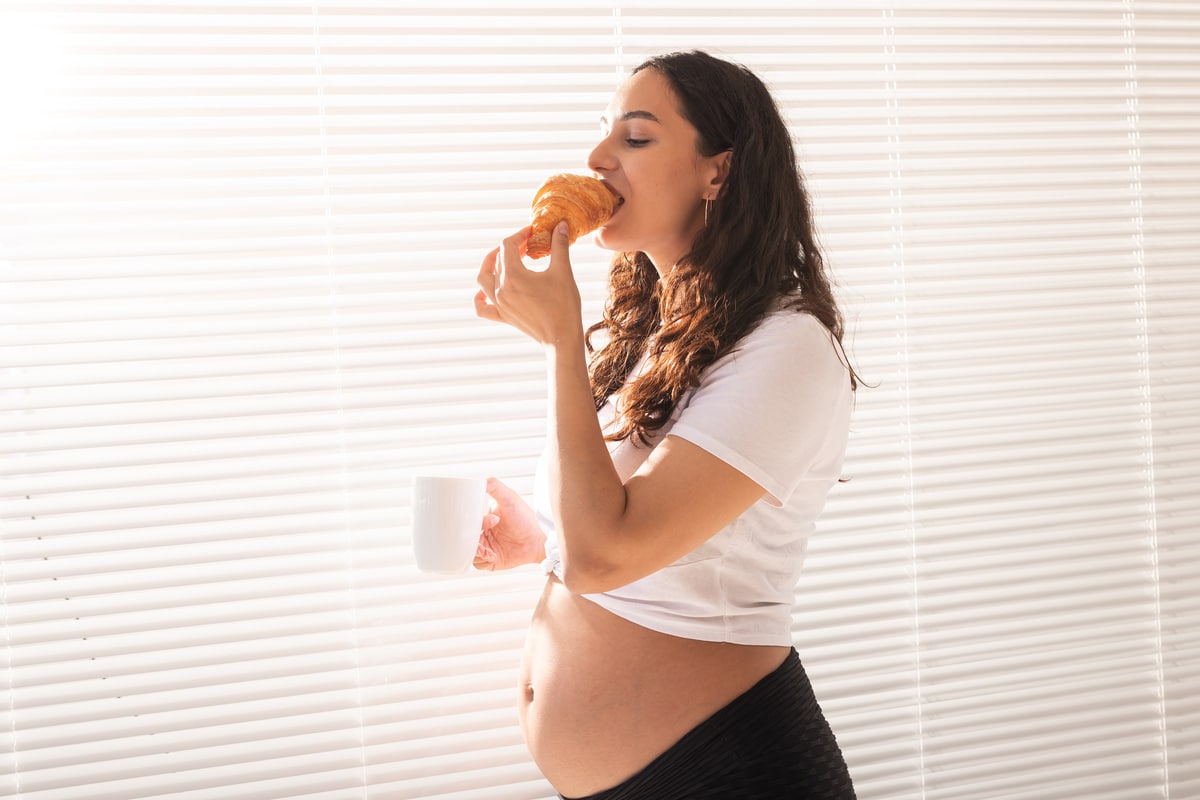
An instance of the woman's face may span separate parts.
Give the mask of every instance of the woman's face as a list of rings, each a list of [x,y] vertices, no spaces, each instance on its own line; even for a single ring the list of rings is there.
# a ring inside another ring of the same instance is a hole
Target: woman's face
[[[697,149],[698,132],[678,111],[675,97],[666,78],[653,69],[645,69],[631,76],[617,91],[602,118],[603,137],[588,157],[588,166],[623,199],[612,219],[595,233],[598,245],[618,252],[644,251],[662,275],[690,250],[694,238],[704,224],[703,209],[705,197],[714,198],[728,164],[728,152],[705,158]]]

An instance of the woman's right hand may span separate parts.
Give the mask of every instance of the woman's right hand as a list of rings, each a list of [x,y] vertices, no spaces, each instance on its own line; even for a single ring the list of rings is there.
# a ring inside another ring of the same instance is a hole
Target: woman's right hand
[[[489,571],[511,569],[525,564],[541,562],[545,557],[545,535],[537,521],[535,512],[517,493],[496,478],[488,478],[487,492],[491,499],[491,511],[485,517],[474,563],[475,568]]]
[[[480,289],[474,299],[477,317],[508,324],[544,346],[569,346],[583,350],[583,329],[580,294],[570,264],[568,225],[563,222],[555,227],[551,239],[551,253],[547,267],[539,271],[528,269],[523,260],[532,227],[527,226],[506,238],[500,246],[487,254],[482,263],[477,278]]]

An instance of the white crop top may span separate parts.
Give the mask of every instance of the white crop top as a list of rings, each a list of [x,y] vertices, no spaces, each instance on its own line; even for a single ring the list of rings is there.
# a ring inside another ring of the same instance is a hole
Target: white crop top
[[[741,471],[765,489],[766,494],[743,514],[696,549],[663,569],[612,591],[582,595],[611,612],[650,629],[685,638],[756,645],[792,645],[790,626],[795,586],[806,553],[807,542],[831,487],[840,478],[852,402],[851,380],[828,331],[812,315],[792,310],[771,311],[731,352],[713,363],[702,373],[700,385],[686,394],[649,445],[642,446],[633,438],[608,445],[621,480],[627,480],[644,461],[655,444],[667,435],[684,438]],[[562,575],[562,564],[549,503],[544,456],[536,477],[534,507],[547,534],[545,572]],[[609,426],[620,407],[611,401],[599,412],[602,425]]]

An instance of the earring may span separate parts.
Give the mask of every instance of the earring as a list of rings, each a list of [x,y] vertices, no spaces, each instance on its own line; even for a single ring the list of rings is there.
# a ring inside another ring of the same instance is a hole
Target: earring
[[[711,203],[711,198],[706,197],[704,200],[704,226],[707,227],[709,218]]]

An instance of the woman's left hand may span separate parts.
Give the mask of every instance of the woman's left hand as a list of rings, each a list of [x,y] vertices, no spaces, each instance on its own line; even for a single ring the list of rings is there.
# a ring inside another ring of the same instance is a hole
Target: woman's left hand
[[[516,492],[496,478],[488,478],[487,486],[491,510],[485,517],[474,561],[475,569],[491,571],[511,569],[522,565],[541,562],[545,557],[545,546],[546,536],[538,522],[535,511]]]
[[[479,290],[474,299],[477,317],[509,324],[545,346],[578,343],[582,338],[582,320],[580,294],[570,265],[567,226],[565,222],[559,224],[553,233],[548,267],[543,271],[530,270],[522,260],[531,229],[527,226],[504,240],[501,246],[489,252],[482,262],[478,277]]]

